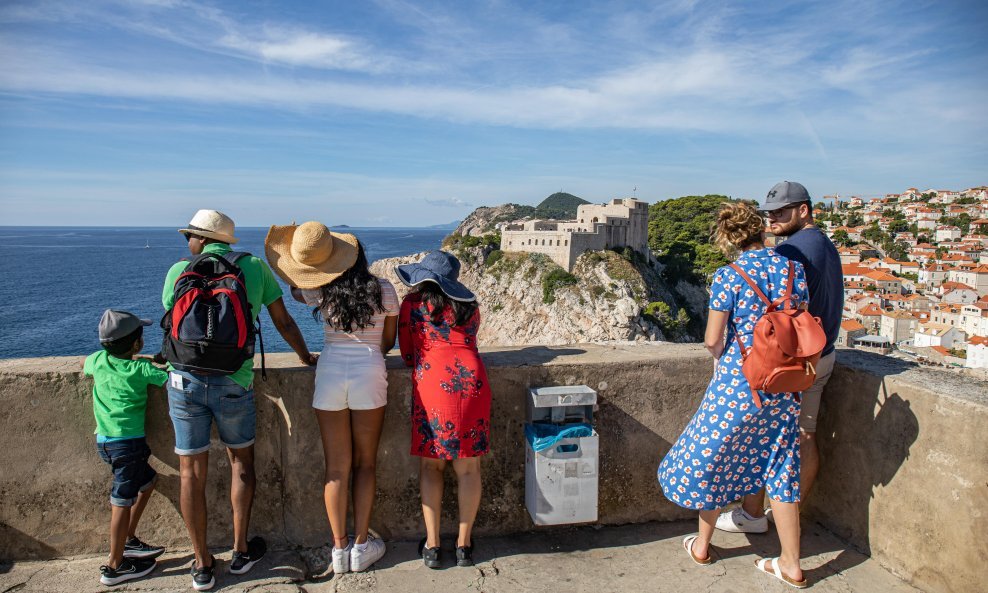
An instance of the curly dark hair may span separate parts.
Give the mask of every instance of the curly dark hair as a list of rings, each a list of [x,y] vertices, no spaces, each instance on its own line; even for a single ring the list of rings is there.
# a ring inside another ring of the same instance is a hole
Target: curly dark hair
[[[423,302],[431,306],[432,310],[430,321],[435,324],[441,323],[444,314],[447,308],[451,307],[455,317],[454,325],[459,326],[465,325],[471,318],[478,308],[477,300],[466,302],[450,299],[435,282],[426,281],[419,284],[417,288]]]
[[[364,329],[374,325],[372,318],[375,313],[383,312],[382,291],[379,279],[370,273],[362,244],[358,240],[358,253],[354,265],[334,280],[320,288],[321,294],[319,306],[313,309],[313,317],[318,321],[324,321],[335,330],[349,333],[357,329]]]

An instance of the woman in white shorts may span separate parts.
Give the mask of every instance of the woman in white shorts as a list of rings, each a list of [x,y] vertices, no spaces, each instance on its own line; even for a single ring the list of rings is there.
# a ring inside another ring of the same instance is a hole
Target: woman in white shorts
[[[273,226],[266,240],[266,249],[270,265],[292,288],[292,295],[298,300],[314,307],[313,315],[324,324],[325,340],[316,370],[313,406],[320,427],[325,459],[324,500],[333,536],[333,572],[364,571],[384,555],[385,543],[368,534],[376,486],[376,461],[387,399],[387,379],[384,356],[395,344],[399,306],[396,291],[389,281],[371,275],[361,244],[352,234],[334,233],[321,223],[307,222],[301,225]],[[352,475],[355,538],[347,537],[346,521],[351,471]]]

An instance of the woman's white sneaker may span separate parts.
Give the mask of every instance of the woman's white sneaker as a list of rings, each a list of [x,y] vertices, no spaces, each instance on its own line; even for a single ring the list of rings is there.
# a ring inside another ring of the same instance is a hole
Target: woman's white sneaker
[[[351,564],[350,560],[353,547],[353,539],[349,539],[347,547],[343,549],[336,548],[334,544],[332,551],[332,562],[333,572],[336,574],[341,574],[350,572],[351,568]]]
[[[753,518],[745,512],[739,507],[732,510],[720,514],[716,522],[716,528],[726,532],[743,533],[766,533],[768,530],[768,519],[764,516],[757,518]]]
[[[367,569],[384,555],[387,547],[383,541],[373,536],[368,536],[367,541],[362,545],[354,544],[350,553],[350,569],[355,572],[361,572]]]

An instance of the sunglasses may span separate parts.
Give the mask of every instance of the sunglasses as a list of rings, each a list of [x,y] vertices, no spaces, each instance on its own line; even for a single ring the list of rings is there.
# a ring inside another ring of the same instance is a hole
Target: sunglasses
[[[762,215],[766,218],[778,218],[782,216],[785,212],[791,209],[797,208],[801,204],[792,204],[776,209],[769,211],[762,211]]]

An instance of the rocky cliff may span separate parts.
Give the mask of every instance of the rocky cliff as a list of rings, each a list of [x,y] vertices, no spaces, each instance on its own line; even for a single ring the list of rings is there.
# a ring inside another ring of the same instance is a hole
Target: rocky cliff
[[[703,315],[705,306],[703,291],[680,290],[667,286],[655,269],[640,257],[619,254],[612,251],[588,252],[581,255],[571,275],[540,254],[504,253],[488,245],[456,250],[462,264],[460,280],[478,295],[483,321],[478,341],[482,345],[518,345],[522,344],[555,345],[605,341],[694,341],[688,317]],[[390,279],[402,297],[409,290],[397,280],[393,270],[395,265],[419,261],[423,253],[404,257],[379,260],[371,266],[373,273]]]
[[[479,237],[495,230],[495,225],[500,222],[510,222],[534,215],[535,208],[531,206],[512,204],[505,204],[494,207],[479,207],[466,217],[453,232],[452,236],[457,235]]]

